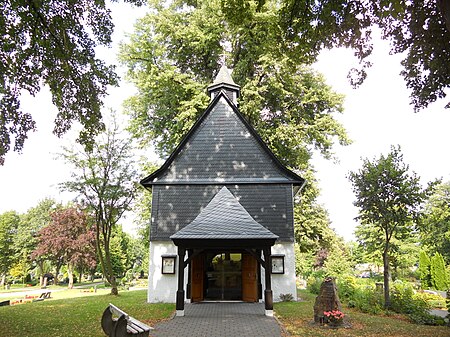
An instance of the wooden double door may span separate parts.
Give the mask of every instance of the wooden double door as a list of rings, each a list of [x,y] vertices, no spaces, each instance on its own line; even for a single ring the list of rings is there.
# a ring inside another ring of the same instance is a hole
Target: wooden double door
[[[241,300],[247,302],[254,302],[258,301],[258,286],[259,282],[258,269],[258,264],[255,258],[249,254],[244,253],[226,252],[219,253],[215,252],[205,252],[193,257],[191,264],[191,301],[196,302],[207,300]]]

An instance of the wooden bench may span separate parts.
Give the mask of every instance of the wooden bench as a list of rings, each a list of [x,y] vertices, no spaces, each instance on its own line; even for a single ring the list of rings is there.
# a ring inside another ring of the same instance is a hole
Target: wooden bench
[[[101,321],[102,328],[106,335],[112,337],[136,336],[149,337],[149,331],[153,328],[141,322],[130,316],[126,313],[114,305],[110,303],[103,313]],[[114,318],[114,316],[118,318]]]
[[[51,291],[45,291],[47,292],[43,292],[39,297],[34,299],[33,301],[35,302],[42,301],[46,299],[49,299],[51,296]]]

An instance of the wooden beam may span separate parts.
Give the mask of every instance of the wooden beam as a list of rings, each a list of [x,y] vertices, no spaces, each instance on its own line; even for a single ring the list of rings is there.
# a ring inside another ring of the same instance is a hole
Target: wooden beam
[[[271,249],[270,247],[268,248],[264,248],[263,251],[265,262],[265,290],[264,295],[265,307],[266,315],[271,316],[273,316],[273,293],[271,287]]]
[[[179,263],[178,272],[178,287],[176,300],[176,304],[177,316],[184,316],[184,300],[185,296],[184,285],[184,269],[185,265],[184,262],[184,258],[186,251],[187,250],[183,247],[178,246],[178,265]]]

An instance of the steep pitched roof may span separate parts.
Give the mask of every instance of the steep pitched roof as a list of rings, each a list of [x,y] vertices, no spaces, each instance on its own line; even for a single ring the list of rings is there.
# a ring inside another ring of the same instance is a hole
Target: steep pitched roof
[[[277,236],[254,220],[250,215],[226,187],[223,187],[193,221],[182,229],[170,237],[172,239],[277,239]]]
[[[222,90],[212,101],[204,113],[194,125],[162,167],[141,181],[142,185],[149,187],[155,184],[204,184],[219,183],[223,184],[244,183],[288,183],[298,186],[304,185],[304,179],[282,165],[270,150],[253,128],[240,113],[237,108]]]
[[[232,85],[237,86],[233,79],[232,78],[227,67],[224,65],[222,65],[220,69],[218,74],[213,82],[212,86],[219,84],[228,84]]]

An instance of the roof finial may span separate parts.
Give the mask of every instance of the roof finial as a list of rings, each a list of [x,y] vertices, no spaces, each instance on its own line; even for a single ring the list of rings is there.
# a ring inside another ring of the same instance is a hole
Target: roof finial
[[[220,55],[220,62],[221,66],[219,71],[217,75],[212,84],[208,86],[208,91],[212,100],[223,90],[226,92],[227,96],[231,99],[233,103],[237,105],[237,99],[240,93],[240,87],[234,82],[226,65],[226,52]]]
[[[222,54],[220,54],[219,62],[218,62],[222,67],[225,66],[226,66],[226,53],[224,50]]]

